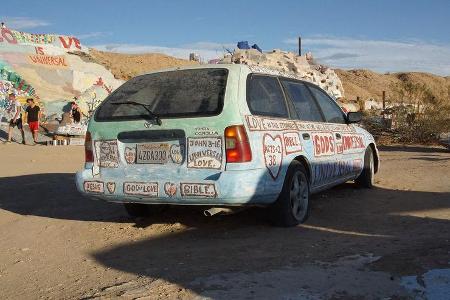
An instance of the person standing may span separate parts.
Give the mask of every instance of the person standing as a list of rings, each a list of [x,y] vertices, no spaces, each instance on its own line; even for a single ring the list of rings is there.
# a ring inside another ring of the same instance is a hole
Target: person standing
[[[40,107],[35,104],[34,99],[28,97],[27,102],[28,106],[26,109],[26,119],[33,137],[34,143],[38,145],[38,133],[39,127],[40,111]]]
[[[73,120],[74,123],[80,123],[81,119],[81,111],[79,107],[74,100],[72,103],[71,101],[71,116]]]
[[[8,132],[8,138],[7,142],[9,143],[11,142],[12,134],[12,129],[17,126],[17,128],[21,131],[22,139],[22,144],[25,144],[25,139],[21,115],[21,104],[16,98],[14,93],[10,93],[8,97],[9,101],[9,109],[8,107],[7,111],[9,114],[10,118]]]

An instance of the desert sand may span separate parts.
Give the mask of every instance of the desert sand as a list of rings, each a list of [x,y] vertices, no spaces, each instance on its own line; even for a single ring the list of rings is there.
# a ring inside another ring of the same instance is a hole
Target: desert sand
[[[448,254],[450,250],[450,153],[442,148],[392,146],[381,150],[382,168],[376,179],[376,189],[356,189],[351,182],[313,197],[311,217],[306,224],[289,229],[273,228],[265,221],[263,209],[250,209],[231,216],[204,217],[199,209],[180,207],[172,208],[154,217],[135,219],[129,218],[121,205],[94,201],[81,197],[75,189],[74,172],[83,167],[83,148],[72,146],[26,146],[12,144],[0,146],[0,293],[1,299],[78,299],[82,298],[161,299],[198,299],[202,298],[227,299],[280,299],[312,299],[411,298],[412,292],[406,286],[419,288],[418,294],[435,288],[432,284],[441,283],[440,289],[450,286],[448,274],[428,283],[428,278],[440,270],[448,268]]]

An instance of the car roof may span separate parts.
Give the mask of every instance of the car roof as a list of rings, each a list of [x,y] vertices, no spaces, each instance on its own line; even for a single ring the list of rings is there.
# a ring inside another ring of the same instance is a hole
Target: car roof
[[[248,68],[246,65],[236,64],[200,64],[196,65],[189,65],[173,67],[164,69],[157,70],[150,72],[146,72],[138,75],[144,75],[158,73],[174,71],[181,70],[202,69],[224,68],[226,69],[238,71],[243,68],[247,67],[248,70]]]
[[[140,74],[138,76],[165,72],[181,70],[201,69],[216,68],[223,68],[237,72],[242,71],[245,73],[254,73],[264,75],[278,76],[298,80],[316,85],[309,81],[302,78],[294,73],[281,71],[267,67],[259,66],[251,66],[243,64],[218,64],[207,64],[189,65],[173,67]]]

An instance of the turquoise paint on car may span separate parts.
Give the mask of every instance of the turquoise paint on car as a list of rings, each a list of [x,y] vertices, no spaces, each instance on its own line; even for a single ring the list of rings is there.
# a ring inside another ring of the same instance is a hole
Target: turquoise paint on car
[[[102,103],[89,123],[87,147],[87,161],[84,169],[76,174],[77,189],[83,194],[93,198],[114,202],[146,204],[168,204],[222,206],[261,205],[273,207],[276,223],[288,226],[304,221],[309,210],[309,194],[355,179],[364,185],[371,185],[379,164],[378,154],[373,137],[359,126],[352,124],[332,99],[316,86],[273,71],[241,65],[223,65],[219,64],[169,69],[138,76],[119,88]]]

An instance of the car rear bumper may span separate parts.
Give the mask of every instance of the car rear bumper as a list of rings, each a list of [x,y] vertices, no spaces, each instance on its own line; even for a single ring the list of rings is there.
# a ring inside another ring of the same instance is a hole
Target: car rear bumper
[[[77,188],[80,193],[93,199],[98,199],[112,202],[129,203],[192,205],[236,206],[243,205],[266,205],[275,201],[279,191],[271,189],[271,191],[265,191],[265,181],[266,169],[240,170],[225,171],[219,172],[214,176],[210,176],[209,180],[195,180],[191,178],[175,181],[157,176],[143,180],[135,177],[129,178],[111,178],[99,176],[92,176],[92,169],[86,169],[76,173],[76,184]],[[132,194],[126,191],[130,186],[141,185],[141,183],[151,183],[152,195]],[[102,187],[95,191],[90,190],[91,182],[97,187]]]

